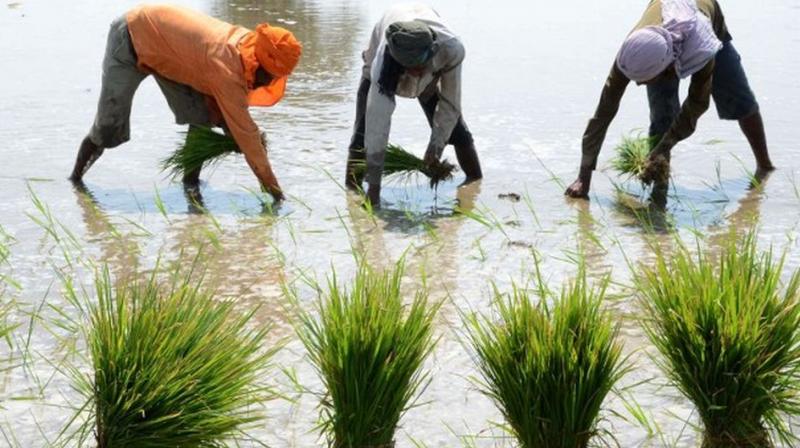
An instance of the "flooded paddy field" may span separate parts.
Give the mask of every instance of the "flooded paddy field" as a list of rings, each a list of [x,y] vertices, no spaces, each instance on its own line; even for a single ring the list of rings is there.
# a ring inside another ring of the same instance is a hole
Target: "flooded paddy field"
[[[269,446],[319,446],[317,396],[299,392],[290,378],[315,391],[322,387],[289,320],[282,284],[308,276],[323,280],[333,267],[343,280],[355,273],[354,251],[375,267],[389,267],[405,255],[408,287],[427,282],[433,299],[445,301],[436,320],[437,345],[426,366],[433,376],[419,403],[402,418],[396,446],[513,446],[497,427],[503,416],[473,383],[477,372],[464,342],[462,314],[490,311],[493,281],[501,291],[530,280],[535,256],[553,288],[575,275],[581,257],[591,278],[612,274],[610,309],[621,324],[623,344],[636,366],[607,402],[601,427],[613,435],[606,442],[623,446],[699,446],[692,405],[670,386],[648,355],[654,353],[638,323],[639,309],[629,292],[630,266],[653,260],[652,245],[671,251],[676,233],[689,241],[699,235],[712,252],[732,233],[743,234],[756,224],[761,247],[787,251],[786,269],[800,268],[798,229],[800,222],[800,87],[797,83],[800,5],[792,1],[760,3],[734,0],[721,4],[763,114],[776,171],[758,188],[750,188],[748,171],[755,168],[749,148],[736,123],[719,121],[713,108],[701,119],[697,132],[673,151],[673,182],[667,211],[651,211],[636,197],[642,190],[634,183],[623,184],[610,169],[595,173],[590,202],[564,199],[563,191],[578,171],[582,135],[621,40],[641,15],[643,1],[549,2],[432,1],[466,45],[462,105],[483,165],[485,180],[459,189],[460,176],[431,192],[424,180],[386,184],[383,209],[373,216],[362,208],[359,198],[341,189],[364,45],[388,1],[194,0],[181,3],[230,22],[251,26],[264,21],[289,27],[304,45],[304,55],[289,83],[286,99],[275,108],[253,109],[254,119],[269,136],[271,162],[289,200],[274,209],[261,206],[256,180],[241,157],[233,156],[203,175],[204,214],[186,200],[181,184],[171,182],[158,165],[183,138],[154,80],[144,81],[134,101],[131,142],[107,151],[87,175],[85,190],[76,190],[67,179],[78,145],[93,121],[108,24],[138,1],[6,2],[0,5],[0,168],[0,241],[10,255],[0,267],[4,303],[10,303],[11,346],[0,341],[0,446],[50,446],[82,405],[63,367],[68,363],[85,369],[85,348],[72,330],[78,312],[63,297],[67,278],[91,292],[93,275],[87,263],[106,264],[117,277],[162,266],[188,265],[201,251],[207,282],[243,308],[260,305],[255,322],[275,325],[268,342],[288,341],[276,357],[269,382],[286,397],[265,404],[267,418],[248,433]],[[645,88],[630,87],[609,133],[599,163],[605,168],[621,136],[649,125]],[[399,99],[390,140],[422,155],[430,131],[416,101]],[[637,405],[657,429],[638,421],[627,408]],[[312,306],[315,295],[304,289],[302,304]],[[456,158],[449,147],[444,157]]]

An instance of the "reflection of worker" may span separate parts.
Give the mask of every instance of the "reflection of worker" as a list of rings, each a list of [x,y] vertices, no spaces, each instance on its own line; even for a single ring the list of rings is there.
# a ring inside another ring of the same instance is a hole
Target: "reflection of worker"
[[[102,85],[96,118],[88,135],[81,144],[71,179],[77,183],[106,148],[113,148],[129,140],[131,103],[136,89],[148,74],[153,74],[179,124],[214,126],[221,125],[231,134],[263,187],[277,200],[283,197],[281,189],[270,165],[259,129],[249,114],[247,106],[272,106],[283,98],[287,78],[298,62],[302,48],[289,30],[262,24],[253,31],[217,20],[187,9],[162,4],[137,7],[112,23],[103,64]],[[196,187],[200,179],[198,171],[186,174],[183,181],[189,187]]]
[[[363,179],[357,168],[366,159],[366,179],[369,185],[368,196],[373,205],[379,205],[381,177],[396,95],[418,99],[432,128],[431,135],[424,161],[429,165],[438,162],[447,143],[454,145],[457,158],[468,182],[483,177],[471,134],[463,120],[461,108],[461,67],[465,52],[462,42],[444,25],[440,16],[430,7],[419,4],[404,4],[389,9],[375,27],[367,49],[363,54],[364,66],[357,98],[355,125],[348,158],[346,184],[350,189],[359,190]]]
[[[737,120],[749,142],[757,163],[757,177],[761,178],[774,169],[769,157],[762,119],[754,94],[751,90],[738,54],[731,41],[721,9],[716,0],[652,0],[639,23],[622,45],[602,93],[599,105],[583,136],[583,154],[578,178],[565,192],[571,197],[587,197],[591,179],[606,132],[618,109],[625,90],[630,81],[647,85],[651,121],[650,135],[660,139],[651,152],[644,180],[656,182],[656,188],[666,190],[671,148],[694,133],[698,118],[709,108],[709,98],[713,96],[719,117],[726,120]],[[679,79],[690,76],[691,80],[688,96],[682,106],[679,101]]]

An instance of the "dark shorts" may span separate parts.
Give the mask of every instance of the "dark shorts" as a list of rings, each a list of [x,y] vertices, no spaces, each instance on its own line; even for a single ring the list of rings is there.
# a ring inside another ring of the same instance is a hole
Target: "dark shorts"
[[[723,42],[723,47],[716,56],[712,85],[712,96],[719,118],[725,120],[739,120],[751,115],[759,110],[759,106],[751,89],[741,62],[741,58],[731,41]],[[648,85],[647,87],[651,118],[650,135],[662,135],[670,128],[681,107],[679,96],[679,79],[671,79]]]

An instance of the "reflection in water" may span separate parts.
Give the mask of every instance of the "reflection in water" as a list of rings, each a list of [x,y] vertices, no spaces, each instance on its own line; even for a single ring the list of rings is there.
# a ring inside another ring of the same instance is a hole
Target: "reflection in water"
[[[404,253],[406,257],[406,272],[415,287],[421,287],[423,281],[427,284],[433,297],[438,298],[444,297],[458,289],[460,272],[459,271],[459,229],[467,219],[453,208],[446,214],[421,215],[397,210],[382,209],[377,216],[372,216],[363,209],[361,198],[348,192],[348,209],[352,231],[352,245],[355,252],[366,259],[373,267],[385,269],[395,262],[386,242],[386,233],[403,229],[404,233],[412,234],[412,229],[425,234],[420,245],[405,248]],[[474,208],[476,199],[480,192],[480,181],[457,188],[456,197],[457,210],[469,213]]]
[[[197,205],[190,205],[202,213],[187,215],[178,220],[171,221],[164,232],[170,245],[159,250],[163,271],[168,272],[194,273],[201,277],[205,286],[215,290],[219,298],[235,298],[238,304],[247,309],[255,305],[262,305],[254,319],[261,324],[284,323],[270,337],[284,337],[291,329],[283,313],[284,304],[281,300],[281,285],[284,280],[284,270],[279,258],[273,251],[271,241],[274,216],[263,215],[240,224],[234,231],[225,231],[216,218]],[[98,259],[108,266],[116,283],[140,273],[142,251],[136,237],[114,224],[111,218],[104,210],[87,187],[75,187],[76,198],[86,227],[87,241],[99,244],[101,253]]]
[[[151,84],[138,93],[134,121],[140,124],[128,149],[113,152],[91,179],[92,195],[76,195],[62,182],[41,183],[37,193],[84,246],[79,252],[108,263],[115,276],[151,268],[160,255],[163,263],[187,266],[202,247],[208,281],[226,298],[240,298],[244,305],[263,304],[256,319],[281,325],[274,334],[290,334],[280,301],[280,281],[306,270],[321,275],[342,259],[342,281],[349,272],[351,244],[375,265],[387,266],[408,250],[408,288],[425,266],[433,300],[449,296],[441,314],[453,327],[436,323],[442,338],[430,363],[434,375],[423,399],[429,406],[413,409],[404,419],[398,447],[411,447],[410,436],[430,446],[459,446],[458,436],[446,427],[480,429],[502,418],[490,401],[471,388],[472,362],[457,338],[459,319],[450,311],[488,310],[490,281],[502,288],[531,269],[530,247],[543,254],[543,268],[556,286],[576,270],[569,257],[579,248],[593,276],[614,267],[615,288],[628,284],[628,264],[651,263],[654,246],[669,254],[677,232],[688,244],[699,231],[713,248],[732,230],[741,234],[760,219],[762,243],[797,236],[798,205],[791,180],[779,174],[768,181],[764,192],[746,192],[734,157],[722,157],[720,174],[734,179],[705,186],[718,153],[750,154],[737,126],[707,125],[683,145],[676,160],[677,187],[666,211],[643,209],[644,200],[617,207],[609,181],[598,177],[592,203],[565,207],[558,179],[574,174],[587,112],[596,105],[598,81],[618,47],[619,31],[630,25],[638,0],[546,3],[544,26],[531,27],[528,20],[509,20],[509,12],[539,12],[543,4],[519,1],[503,4],[443,0],[434,2],[468,44],[464,104],[486,168],[480,203],[472,215],[491,218],[490,225],[452,214],[452,198],[458,196],[466,210],[471,200],[452,184],[440,186],[438,205],[429,190],[412,185],[387,186],[386,199],[394,203],[372,219],[334,185],[342,176],[363,47],[373,24],[369,16],[384,9],[389,0],[180,0],[225,20],[249,26],[265,21],[292,29],[305,44],[305,54],[289,84],[286,99],[274,108],[253,108],[254,119],[271,135],[271,160],[290,197],[276,218],[262,215],[257,197],[239,191],[255,184],[245,163],[226,163],[215,169],[216,180],[202,189],[208,214],[187,216],[182,188],[168,185],[156,167],[165,147],[178,143],[162,94]],[[8,65],[0,91],[0,135],[5,143],[0,152],[8,166],[0,178],[0,223],[16,240],[11,262],[25,300],[43,297],[56,276],[48,267],[54,254],[40,244],[41,229],[25,216],[31,206],[24,179],[61,179],[74,161],[74,147],[91,119],[108,22],[127,7],[116,2],[81,0],[77,2],[26,2],[12,14],[0,15],[0,29],[23,39],[25,45],[0,39],[6,59],[26,62]],[[740,16],[737,32],[743,46],[759,43],[757,23],[775,22],[776,44],[762,51],[746,51],[761,68],[753,80],[771,109],[770,136],[788,173],[797,157],[797,86],[787,74],[797,73],[798,59],[772,56],[795,53],[798,11],[781,2],[737,2],[728,12]],[[3,402],[1,427],[14,423],[21,446],[41,446],[43,437],[57,434],[65,420],[51,411],[60,404],[57,393],[29,401]],[[279,404],[269,403],[270,418],[257,431],[256,437],[271,446],[316,446],[314,398],[304,399],[296,414]],[[692,410],[678,394],[654,386],[634,389],[635,398],[671,437],[680,433],[685,424],[670,415],[688,416]],[[430,133],[415,103],[399,103],[393,134],[420,154]],[[649,346],[635,321],[638,316],[635,299],[623,294],[609,306],[625,326],[626,345],[633,351]],[[302,383],[314,386],[315,376],[294,339],[281,355],[280,365],[295,369]],[[40,393],[27,368],[14,370],[0,400]],[[647,113],[644,100],[620,111],[615,135],[641,124]],[[614,429],[621,446],[640,446],[647,433],[635,424],[616,420]],[[30,351],[62,357],[44,326],[34,326]],[[535,216],[518,215],[514,203],[497,197],[509,191],[530,191]],[[662,375],[644,355],[631,382]],[[48,32],[77,20],[82,24],[54,41]],[[53,60],[73,61],[59,65],[59,77],[48,77]],[[693,446],[694,436],[687,430],[678,446]],[[711,138],[726,141],[713,148],[697,143]],[[51,364],[36,370],[44,379],[52,374]],[[34,424],[30,406],[34,401],[40,423]],[[167,218],[153,205],[163,199]],[[477,446],[492,446],[494,441],[482,438]],[[62,382],[47,391],[70,389]],[[612,410],[624,413],[622,405],[612,404]],[[798,265],[797,250],[788,261]],[[52,293],[50,305],[61,299]]]
[[[749,188],[746,194],[739,200],[737,209],[732,213],[726,217],[727,224],[709,228],[710,235],[708,241],[708,250],[715,255],[719,253],[724,249],[731,238],[735,238],[737,242],[748,233],[755,230],[759,222],[761,205],[765,196],[764,190],[770,177],[768,176],[760,180],[759,185],[754,185]]]
[[[98,259],[102,260],[113,275],[115,282],[119,282],[136,274],[139,268],[139,259],[141,255],[141,251],[138,241],[129,234],[122,231],[114,223],[98,202],[92,192],[84,185],[75,185],[74,192],[86,229],[87,241],[96,243],[100,246],[101,255]]]
[[[584,262],[589,276],[595,278],[599,278],[611,272],[612,266],[606,258],[608,253],[608,249],[604,243],[602,237],[598,234],[598,230],[600,223],[591,215],[591,204],[587,201],[572,201],[577,212],[577,231],[576,231],[578,255],[581,261]]]
[[[624,217],[627,221],[627,225],[641,228],[645,233],[653,233],[666,234],[675,229],[674,223],[675,219],[668,209],[658,204],[651,201],[641,201],[640,197],[631,194],[623,190],[617,189],[615,195],[614,205],[613,209],[620,217]]]
[[[164,251],[176,258],[166,261],[174,268],[184,268],[198,262],[206,286],[215,290],[219,299],[233,299],[246,310],[256,306],[260,307],[254,318],[260,325],[275,324],[277,330],[270,333],[270,339],[282,337],[292,332],[289,320],[284,314],[284,304],[281,286],[285,279],[284,268],[272,242],[273,229],[276,219],[271,216],[251,218],[239,223],[234,230],[227,230],[209,213],[189,215],[173,224],[166,230],[167,240],[172,245]]]

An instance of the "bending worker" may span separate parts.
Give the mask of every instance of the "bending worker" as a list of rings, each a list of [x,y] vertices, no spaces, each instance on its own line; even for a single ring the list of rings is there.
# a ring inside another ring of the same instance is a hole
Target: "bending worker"
[[[461,104],[461,69],[465,51],[460,39],[450,31],[436,12],[428,6],[420,4],[402,4],[389,9],[374,28],[368,47],[363,54],[364,63],[362,77],[358,91],[354,131],[349,148],[346,179],[346,185],[352,190],[360,190],[363,179],[363,170],[357,169],[366,161],[366,179],[369,185],[367,195],[372,205],[379,206],[381,179],[385,153],[396,96],[418,99],[432,129],[424,161],[429,164],[438,163],[445,146],[449,143],[454,145],[458,162],[466,177],[466,182],[480,179],[482,175],[479,161],[472,137],[462,117]]]
[[[235,140],[244,157],[265,190],[277,200],[283,199],[282,191],[270,165],[261,133],[248,112],[248,106],[272,106],[283,98],[287,80],[300,58],[301,46],[290,31],[260,23],[254,31],[223,22],[188,9],[163,5],[146,5],[134,9],[112,23],[103,64],[102,84],[96,117],[90,132],[81,144],[71,178],[75,182],[80,182],[88,169],[103,153],[105,148],[113,148],[129,140],[131,107],[133,96],[139,85],[149,74],[153,74],[179,124],[222,126]],[[186,187],[197,187],[200,171],[186,174],[183,180]]]
[[[695,130],[698,119],[708,109],[710,100],[713,95],[719,117],[724,120],[737,120],[752,149],[757,165],[756,177],[760,179],[774,169],[769,157],[763,123],[758,104],[748,82],[738,54],[732,43],[721,9],[716,0],[652,0],[639,23],[623,44],[602,92],[599,105],[584,134],[582,145],[582,159],[578,178],[565,192],[571,197],[588,197],[592,173],[596,169],[598,155],[610,124],[617,112],[624,92],[630,81],[647,85],[651,121],[649,133],[657,142],[651,151],[643,181],[655,181],[655,191],[665,194],[668,183],[670,152],[677,143],[689,137]],[[692,76],[688,96],[682,106],[679,101],[679,80]]]

